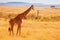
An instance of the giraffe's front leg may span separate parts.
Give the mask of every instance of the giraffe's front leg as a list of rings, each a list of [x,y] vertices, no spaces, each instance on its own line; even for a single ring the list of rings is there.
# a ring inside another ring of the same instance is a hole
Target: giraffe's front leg
[[[21,35],[21,24],[19,27],[19,35]]]
[[[18,24],[17,32],[16,35],[19,34],[20,36],[21,32],[21,24]]]

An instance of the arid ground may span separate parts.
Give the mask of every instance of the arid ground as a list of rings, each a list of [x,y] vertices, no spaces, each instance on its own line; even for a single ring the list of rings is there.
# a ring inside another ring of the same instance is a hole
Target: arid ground
[[[27,16],[29,16],[31,14],[31,15],[35,15],[36,16],[37,10],[39,10],[39,16],[38,17],[41,17],[40,19],[29,19],[28,17],[27,19],[23,19],[23,22],[21,26],[23,26],[21,27],[21,35],[20,36],[16,36],[15,32],[16,33],[17,25],[14,26],[14,36],[13,35],[10,36],[8,31],[8,28],[10,26],[8,21],[10,20],[10,18],[14,18],[15,17],[15,15],[12,15],[12,17],[6,16],[10,14],[17,14],[17,15],[22,12],[29,8],[29,7],[22,7],[20,6],[20,7],[14,7],[14,6],[0,6],[0,40],[60,40],[60,19],[59,18],[60,18],[60,9],[59,8],[44,8],[44,7],[39,7],[37,8],[36,6],[34,11],[32,10],[30,12]],[[47,17],[46,19],[45,17]],[[35,17],[32,17],[35,18]],[[54,17],[52,18],[52,17]],[[57,16],[58,16],[58,17]],[[56,19],[55,19],[56,18]],[[58,19],[57,18],[58,18]],[[48,20],[47,20],[48,19]]]

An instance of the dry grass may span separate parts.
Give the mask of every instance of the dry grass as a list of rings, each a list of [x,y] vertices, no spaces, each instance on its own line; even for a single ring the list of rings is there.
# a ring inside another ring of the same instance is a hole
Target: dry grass
[[[8,28],[9,26],[8,20],[9,22],[8,18],[6,21],[4,18],[1,18],[0,21],[0,40],[60,40],[60,22],[59,21],[57,22],[50,22],[52,21],[48,22],[42,21],[33,20],[29,19],[23,20],[21,31],[21,35],[19,36],[15,36],[17,35],[11,36],[13,35],[9,36]],[[35,16],[36,14],[36,10],[40,10],[40,14],[39,15],[44,16],[47,17],[45,16],[50,16],[48,17],[53,16],[60,16],[60,10],[59,12],[60,9],[44,8],[37,7],[39,8],[35,7],[35,10],[30,12],[28,15],[32,14],[32,12]],[[26,8],[27,10],[27,7],[21,7],[23,8],[19,7],[15,7],[5,6],[0,6],[0,13],[1,11],[4,15],[5,13],[8,14],[13,14],[11,13],[16,14],[23,12]],[[16,33],[16,31],[17,27],[14,27],[14,33]],[[57,15],[57,13],[58,13],[58,14]]]
[[[33,20],[34,21],[30,20],[23,20],[22,26],[21,35],[19,36],[13,35],[15,36],[10,35],[12,36],[9,36],[8,28],[9,26],[8,21],[4,21],[0,20],[1,24],[0,22],[0,40],[60,40],[60,22],[44,22]],[[14,27],[14,33],[16,33],[16,28],[18,27]]]

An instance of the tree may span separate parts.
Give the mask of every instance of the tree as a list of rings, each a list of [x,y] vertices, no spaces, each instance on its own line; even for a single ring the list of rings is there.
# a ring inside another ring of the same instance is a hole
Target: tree
[[[49,7],[54,8],[56,7],[53,5]]]

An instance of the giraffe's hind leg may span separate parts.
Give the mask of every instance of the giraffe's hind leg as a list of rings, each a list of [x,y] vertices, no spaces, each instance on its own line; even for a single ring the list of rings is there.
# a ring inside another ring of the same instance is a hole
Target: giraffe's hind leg
[[[10,27],[9,26],[10,34],[11,36],[11,32],[14,36],[13,28],[14,26],[14,21],[12,20],[9,21]]]
[[[12,35],[13,34],[14,35],[13,29],[14,25],[13,23],[11,26]]]

